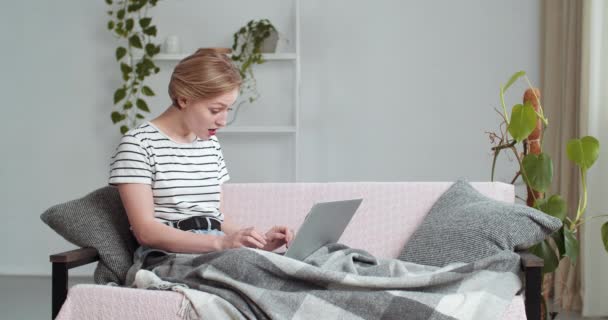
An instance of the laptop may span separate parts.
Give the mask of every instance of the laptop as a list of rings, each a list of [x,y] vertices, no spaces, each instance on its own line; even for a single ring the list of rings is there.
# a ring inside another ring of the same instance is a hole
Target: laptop
[[[312,207],[284,255],[284,256],[299,260],[303,260],[318,249],[327,244],[337,242],[354,215],[361,203],[362,199],[347,200],[317,203]]]

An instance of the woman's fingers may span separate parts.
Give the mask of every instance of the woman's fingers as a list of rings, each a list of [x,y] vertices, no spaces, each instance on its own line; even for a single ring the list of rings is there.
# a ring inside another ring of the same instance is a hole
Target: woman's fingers
[[[251,247],[256,247],[261,249],[262,248],[266,245],[264,244],[263,244],[255,238],[251,236],[247,236],[244,238],[249,245],[246,246]]]
[[[245,229],[244,230],[244,235],[247,236],[251,237],[264,246],[267,243],[266,238],[267,237],[263,236],[256,231],[255,231],[253,227]]]
[[[274,241],[278,240],[285,239],[285,235],[281,233],[270,233],[272,234],[267,234],[267,237],[268,241]]]

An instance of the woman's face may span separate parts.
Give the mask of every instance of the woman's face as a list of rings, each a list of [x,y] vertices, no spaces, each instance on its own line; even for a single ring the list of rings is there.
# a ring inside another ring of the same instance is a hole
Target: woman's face
[[[227,117],[229,111],[236,100],[238,95],[238,88],[234,90],[212,99],[206,100],[187,100],[182,104],[183,110],[184,120],[189,130],[193,132],[201,139],[205,140],[214,135],[216,131],[226,125]]]

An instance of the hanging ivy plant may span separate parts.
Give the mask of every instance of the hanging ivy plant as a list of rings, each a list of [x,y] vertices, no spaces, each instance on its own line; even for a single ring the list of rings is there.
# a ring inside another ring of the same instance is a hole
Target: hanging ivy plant
[[[246,102],[252,103],[261,96],[257,90],[257,85],[253,70],[253,64],[261,64],[265,62],[263,58],[261,49],[266,39],[270,37],[272,32],[278,32],[271,22],[267,19],[252,20],[233,34],[232,59],[238,67],[241,76],[243,80],[239,94],[243,99],[235,108],[234,117],[228,124],[234,122],[241,106]]]
[[[160,52],[160,45],[154,43],[153,41],[157,34],[157,28],[152,23],[152,18],[147,15],[149,9],[157,5],[158,0],[105,0],[111,8],[107,13],[111,18],[108,22],[107,27],[117,38],[121,44],[116,48],[115,56],[120,68],[124,83],[114,92],[113,99],[115,107],[111,114],[112,123],[120,125],[120,130],[122,134],[137,126],[141,120],[145,118],[144,114],[150,112],[144,96],[150,97],[155,95],[152,89],[144,84],[147,77],[160,71],[153,61],[153,57]]]

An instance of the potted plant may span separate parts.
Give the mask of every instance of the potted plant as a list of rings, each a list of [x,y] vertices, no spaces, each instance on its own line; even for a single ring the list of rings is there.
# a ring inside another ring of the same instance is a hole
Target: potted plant
[[[107,13],[111,18],[108,22],[107,27],[118,40],[125,43],[118,46],[114,53],[122,74],[123,83],[114,93],[113,100],[118,109],[111,112],[111,119],[114,124],[120,124],[120,130],[123,134],[131,128],[136,127],[141,119],[145,118],[142,113],[150,111],[143,97],[155,95],[152,89],[144,84],[147,77],[154,73],[158,73],[160,69],[154,64],[153,57],[160,52],[160,45],[153,42],[157,34],[157,28],[152,23],[152,18],[147,15],[149,9],[155,6],[159,0],[105,0],[111,8]]]
[[[574,219],[568,218],[566,201],[558,194],[547,194],[553,178],[553,166],[551,157],[542,150],[543,131],[549,123],[544,114],[540,99],[540,93],[538,89],[533,88],[524,71],[520,71],[514,74],[505,85],[500,87],[500,99],[502,106],[502,112],[497,111],[503,119],[498,134],[494,132],[489,133],[491,141],[494,145],[492,149],[494,157],[492,167],[491,178],[493,182],[496,162],[498,156],[503,150],[512,152],[519,165],[519,169],[510,183],[514,184],[521,176],[527,188],[527,205],[534,207],[561,220],[563,224],[562,228],[540,243],[529,250],[544,260],[543,275],[555,271],[561,259],[568,259],[574,266],[577,262],[580,247],[577,235],[579,228],[586,220],[584,216],[587,205],[587,173],[599,156],[599,142],[595,137],[589,136],[569,140],[566,147],[568,158],[580,169],[581,190],[576,213]],[[510,117],[507,112],[504,100],[504,94],[513,83],[523,77],[529,86],[524,95],[524,103],[513,106]],[[608,221],[602,225],[602,240],[606,251],[608,252]],[[543,298],[546,316],[547,303]],[[522,152],[517,149],[518,145],[522,146]]]
[[[234,33],[232,49],[233,50],[232,59],[239,69],[243,82],[239,94],[242,99],[236,106],[233,118],[228,124],[234,122],[238,113],[239,108],[246,102],[252,103],[261,96],[257,90],[257,85],[253,70],[254,64],[261,64],[265,62],[261,53],[267,53],[275,51],[278,39],[278,32],[271,22],[267,19],[251,20],[244,26]]]

